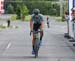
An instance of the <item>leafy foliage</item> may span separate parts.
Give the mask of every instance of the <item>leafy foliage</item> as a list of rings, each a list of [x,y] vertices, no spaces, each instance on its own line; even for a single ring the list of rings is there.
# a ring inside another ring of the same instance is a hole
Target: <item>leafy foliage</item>
[[[20,8],[22,20],[24,21],[25,16],[28,15],[29,10],[28,10],[27,6],[23,5],[22,4],[21,10]]]
[[[18,20],[19,19],[23,17],[22,16],[29,14],[27,13],[32,14],[33,9],[36,8],[40,9],[41,13],[47,15],[51,15],[55,16],[53,15],[58,16],[60,15],[60,7],[59,3],[55,3],[58,1],[60,0],[5,0],[5,7],[6,5],[5,9],[6,7],[5,11],[7,11],[9,13],[10,10],[7,8],[9,3],[10,4],[14,7],[13,8],[14,13],[18,14],[17,15]],[[53,1],[54,3],[52,3]],[[14,3],[14,1],[15,1],[15,2]],[[65,7],[66,7],[66,6],[65,5]],[[66,10],[67,10],[67,9],[66,8]],[[11,11],[11,13],[12,13],[12,12]]]
[[[7,13],[12,14],[10,13],[14,14],[14,9],[13,11],[14,8],[10,3],[7,8],[8,9]]]
[[[17,17],[17,19],[21,19],[21,14],[20,16],[21,13],[21,9],[20,11],[21,7],[20,5],[17,5],[16,11]]]

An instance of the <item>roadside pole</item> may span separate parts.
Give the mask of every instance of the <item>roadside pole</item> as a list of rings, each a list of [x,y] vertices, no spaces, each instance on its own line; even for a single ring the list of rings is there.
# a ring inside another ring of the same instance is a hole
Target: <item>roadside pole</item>
[[[70,20],[72,20],[71,12],[72,13],[71,9],[73,8],[73,0],[69,0],[69,35],[72,39],[74,37],[72,25],[74,23]]]

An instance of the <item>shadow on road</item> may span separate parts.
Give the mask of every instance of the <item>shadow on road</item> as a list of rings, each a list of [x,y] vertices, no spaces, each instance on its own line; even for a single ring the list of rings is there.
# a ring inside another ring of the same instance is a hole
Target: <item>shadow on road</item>
[[[4,57],[0,57],[1,58],[13,59],[30,59],[35,57],[33,56],[2,56]]]
[[[32,56],[1,56],[0,58],[3,59],[34,59],[35,58],[34,55]],[[38,59],[44,59],[53,58],[51,57],[47,57],[49,56],[45,57],[47,56],[38,56]],[[56,58],[58,57],[53,57]]]

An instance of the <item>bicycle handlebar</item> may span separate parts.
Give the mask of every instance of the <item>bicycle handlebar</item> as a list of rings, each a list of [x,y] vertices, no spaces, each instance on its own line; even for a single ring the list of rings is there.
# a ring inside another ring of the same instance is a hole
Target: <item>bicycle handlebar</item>
[[[40,30],[38,31],[30,31],[30,37],[32,33],[38,33],[42,31]]]

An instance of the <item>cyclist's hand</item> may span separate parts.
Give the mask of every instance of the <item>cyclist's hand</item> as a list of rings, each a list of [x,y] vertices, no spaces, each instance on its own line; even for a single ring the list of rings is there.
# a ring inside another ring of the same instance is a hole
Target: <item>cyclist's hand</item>
[[[42,27],[41,31],[45,30],[43,29]]]
[[[33,30],[30,31],[33,32]]]
[[[30,37],[31,35],[31,34],[33,31],[32,29],[30,32]]]

